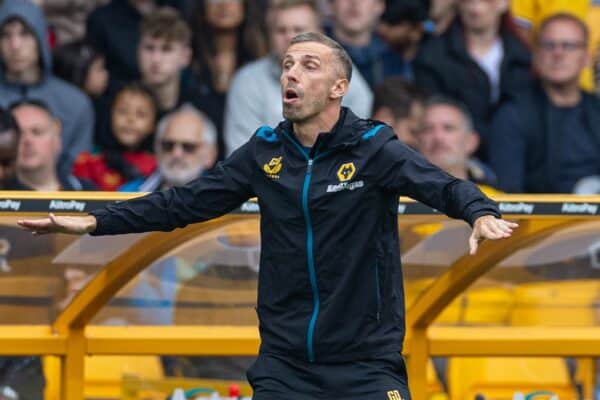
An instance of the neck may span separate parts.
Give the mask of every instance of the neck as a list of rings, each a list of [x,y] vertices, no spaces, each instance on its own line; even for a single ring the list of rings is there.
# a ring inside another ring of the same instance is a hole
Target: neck
[[[415,58],[418,52],[419,48],[419,44],[417,41],[416,43],[412,43],[409,45],[403,48],[396,49],[397,52],[401,54],[403,59],[406,61],[413,61]]]
[[[23,171],[17,168],[16,174],[19,181],[25,185],[37,191],[60,191],[61,186],[55,171],[54,168],[49,169],[47,168],[40,168],[42,169],[31,171]]]
[[[450,167],[444,168],[445,171],[451,175],[455,177],[463,180],[467,180],[468,178],[467,166],[463,164],[459,164],[461,165],[455,165]]]
[[[11,72],[7,71],[6,76],[7,81],[11,83],[24,84],[33,84],[39,81],[41,77],[41,72],[38,67],[34,67],[23,71]]]
[[[302,122],[294,122],[293,127],[295,135],[303,146],[308,147],[313,147],[320,133],[325,132],[329,132],[332,130],[339,118],[341,110],[339,104],[336,107],[332,106],[322,112],[314,117]]]
[[[542,86],[548,97],[553,104],[560,107],[569,107],[577,105],[581,101],[582,93],[579,87],[577,82],[563,85],[555,85],[548,83],[542,83]]]
[[[213,38],[214,42],[214,47],[217,53],[228,52],[235,52],[237,45],[237,32],[234,28],[229,30],[217,30],[213,32],[214,36]]]
[[[372,32],[370,31],[356,33],[345,31],[336,26],[333,31],[335,36],[337,40],[345,44],[350,45],[356,47],[362,47],[367,46],[371,42],[372,36]]]
[[[499,27],[496,25],[487,29],[478,31],[465,31],[466,41],[468,47],[469,53],[477,55],[486,54],[494,44],[498,38],[498,32]]]
[[[149,85],[155,96],[160,110],[162,111],[169,110],[175,108],[178,102],[180,94],[180,86],[179,77],[175,77],[161,84],[155,85]]]
[[[434,21],[435,23],[435,33],[438,35],[444,33],[448,28],[454,20],[455,16],[456,16],[456,12],[452,10],[447,12],[442,14],[442,16]]]

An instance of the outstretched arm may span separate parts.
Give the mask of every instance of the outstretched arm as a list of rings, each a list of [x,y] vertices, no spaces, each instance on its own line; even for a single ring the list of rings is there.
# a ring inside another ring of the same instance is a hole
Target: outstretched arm
[[[93,215],[83,216],[55,216],[51,212],[47,218],[31,220],[24,219],[17,222],[19,226],[29,230],[35,235],[40,235],[50,233],[83,234],[93,232],[96,228],[96,219]]]
[[[384,145],[379,154],[376,171],[379,176],[379,183],[386,189],[402,195],[406,195],[430,206],[446,214],[451,217],[463,219],[473,226],[473,231],[469,241],[470,254],[475,254],[479,242],[485,239],[495,240],[509,237],[518,225],[501,219],[501,215],[495,203],[481,192],[477,186],[470,182],[453,177],[427,161],[424,157],[396,140],[390,140]]]
[[[253,142],[249,142],[205,175],[183,186],[121,202],[108,205],[104,208],[92,211],[89,216],[75,217],[62,217],[50,216],[44,219],[19,221],[19,225],[38,234],[58,232],[78,234],[89,233],[93,235],[100,235],[134,233],[153,231],[168,231],[193,223],[205,221],[227,213],[235,208],[254,195],[251,182],[253,171],[249,148]]]

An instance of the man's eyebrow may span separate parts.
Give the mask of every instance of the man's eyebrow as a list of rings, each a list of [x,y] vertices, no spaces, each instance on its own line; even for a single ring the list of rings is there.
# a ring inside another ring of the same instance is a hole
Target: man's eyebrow
[[[316,55],[312,55],[309,54],[305,55],[301,58],[309,59],[313,59],[319,61],[320,61],[320,57]]]

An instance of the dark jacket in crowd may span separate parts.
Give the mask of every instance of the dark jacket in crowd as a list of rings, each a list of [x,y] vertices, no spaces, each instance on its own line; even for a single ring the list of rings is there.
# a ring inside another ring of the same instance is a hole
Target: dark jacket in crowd
[[[98,222],[94,235],[118,234],[156,230],[167,231],[193,223],[211,219],[231,211],[251,197],[258,197],[261,215],[261,253],[257,310],[260,323],[261,351],[313,362],[342,362],[372,358],[402,350],[405,316],[397,220],[398,194],[408,195],[452,216],[472,223],[482,215],[500,215],[496,206],[472,183],[459,180],[445,173],[399,141],[390,127],[371,120],[360,119],[344,107],[338,121],[330,133],[321,134],[310,151],[300,144],[289,121],[282,122],[275,128],[261,127],[249,141],[204,176],[186,185],[92,211]]]
[[[129,0],[111,0],[108,4],[98,7],[89,15],[86,24],[86,39],[93,47],[105,56],[106,66],[110,76],[111,84],[129,82],[139,79],[139,71],[137,61],[137,49],[140,38],[139,31],[139,26],[143,18],[141,14],[131,5]],[[179,0],[157,0],[158,5],[178,6]]]
[[[582,91],[582,100],[574,107],[562,108],[552,105],[549,99],[540,85],[534,87],[520,94],[502,106],[495,115],[491,130],[489,160],[498,177],[500,189],[508,192],[525,193],[571,193],[576,183],[586,176],[600,175],[600,99],[592,95]]]
[[[475,127],[481,136],[482,140],[482,150],[478,155],[483,156],[486,144],[490,121],[497,104],[492,103],[491,87],[487,74],[469,54],[466,45],[462,24],[458,20],[441,36],[432,38],[423,44],[414,62],[415,77],[417,85],[431,93],[439,93],[447,95],[463,102],[468,108],[474,119]],[[530,52],[519,40],[516,36],[505,29],[501,29],[501,36],[504,52],[500,73],[500,101],[505,97],[515,93],[532,83]]]
[[[46,39],[47,27],[41,9],[28,1],[20,0],[5,0],[0,7],[0,26],[13,18],[18,18],[31,29],[37,39],[42,67],[42,77],[39,82],[32,84],[16,84],[7,82],[5,78],[4,66],[0,66],[0,107],[6,107],[25,99],[41,101],[46,104],[54,116],[60,119],[62,126],[62,151],[59,161],[59,172],[65,175],[69,173],[74,160],[80,152],[91,150],[94,122],[94,112],[91,102],[87,96],[76,87],[52,75],[51,55],[49,46]]]

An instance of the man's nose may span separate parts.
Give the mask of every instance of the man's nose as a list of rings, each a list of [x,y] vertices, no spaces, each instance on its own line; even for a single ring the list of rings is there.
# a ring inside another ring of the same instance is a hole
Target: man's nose
[[[294,65],[287,70],[285,74],[289,81],[290,80],[296,82],[298,82],[298,76],[299,74],[297,66]]]

